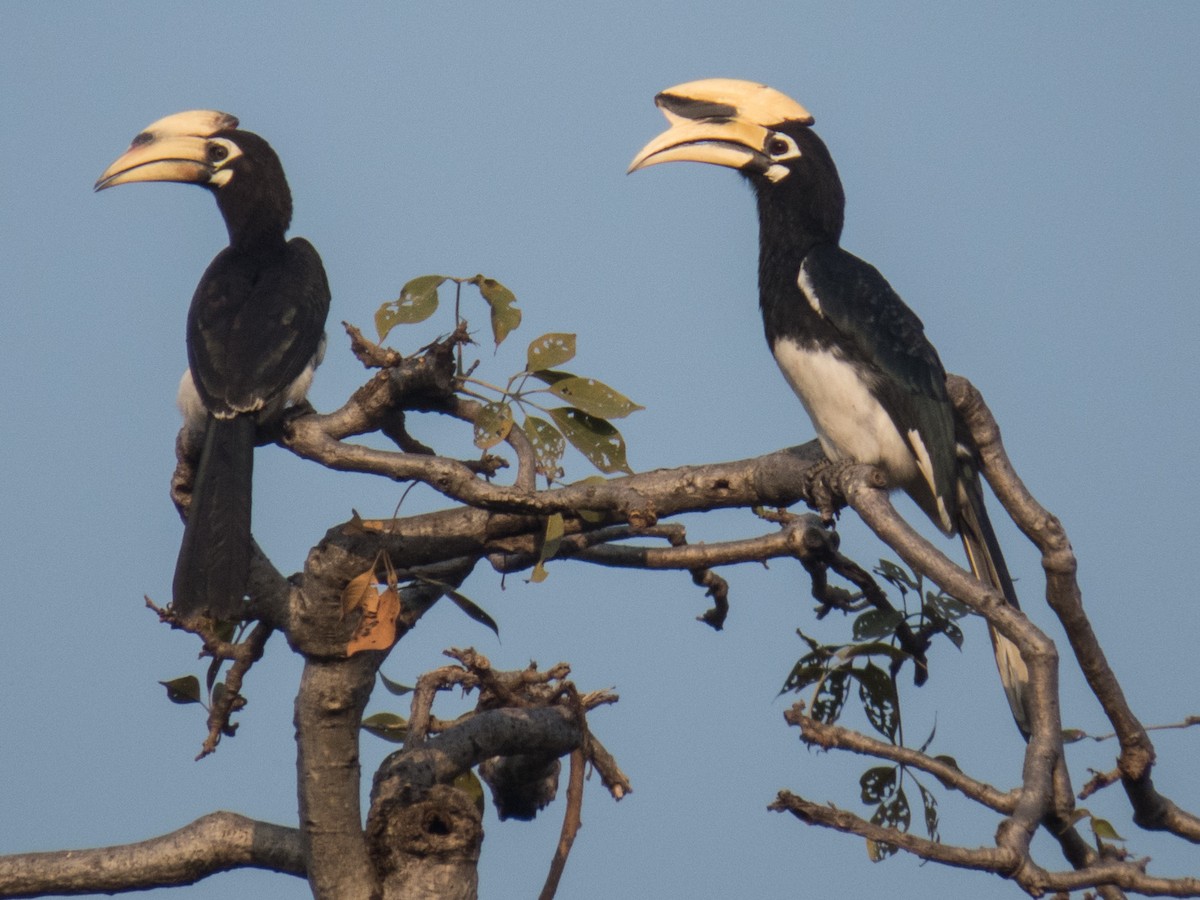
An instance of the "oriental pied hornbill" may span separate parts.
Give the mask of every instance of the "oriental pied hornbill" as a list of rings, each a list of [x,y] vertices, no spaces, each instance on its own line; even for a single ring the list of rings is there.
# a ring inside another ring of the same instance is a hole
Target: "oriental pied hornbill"
[[[324,326],[331,295],[317,250],[303,238],[285,239],[292,213],[291,196],[279,158],[263,138],[238,128],[237,118],[217,111],[193,110],[165,117],[146,128],[96,182],[96,191],[131,182],[162,181],[197,184],[213,192],[227,227],[230,245],[214,258],[196,287],[187,318],[188,369],[180,382],[178,401],[188,430],[205,435],[173,584],[173,610],[181,616],[233,620],[242,617],[252,550],[251,525],[252,473],[257,424],[279,417],[286,407],[303,400],[324,350]]]
[[[875,268],[839,247],[845,203],[842,185],[828,149],[811,128],[813,118],[798,102],[764,85],[732,79],[708,79],[683,84],[659,93],[655,99],[671,126],[643,148],[630,165],[630,172],[672,160],[705,162],[738,170],[750,183],[756,194],[760,229],[759,292],[766,337],[780,369],[812,419],[824,452],[832,460],[852,460],[880,467],[894,486],[903,488],[946,534],[960,534],[973,572],[1017,607],[1017,596],[984,506],[974,447],[957,421],[946,391],[944,369],[919,320]],[[993,630],[991,634],[1004,689],[1019,729],[1029,735],[1026,701],[1027,670],[1014,645]]]

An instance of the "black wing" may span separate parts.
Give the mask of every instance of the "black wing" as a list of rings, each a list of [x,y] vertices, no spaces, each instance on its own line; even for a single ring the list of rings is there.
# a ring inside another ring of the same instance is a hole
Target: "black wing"
[[[952,409],[945,387],[945,372],[937,353],[924,334],[923,324],[875,267],[834,245],[817,245],[804,257],[800,274],[818,301],[817,314],[836,332],[839,346],[875,377],[871,387],[903,436],[915,427],[930,456],[935,484],[953,522],[956,502],[957,461]],[[940,520],[933,496],[922,496],[921,486],[909,486],[909,491],[936,523]]]
[[[227,247],[212,261],[201,280],[189,309],[187,338],[189,365],[202,400],[209,411],[219,416],[260,410],[280,397],[307,366],[320,345],[331,294],[320,257],[308,241],[300,238],[290,240],[279,254],[266,264]]]

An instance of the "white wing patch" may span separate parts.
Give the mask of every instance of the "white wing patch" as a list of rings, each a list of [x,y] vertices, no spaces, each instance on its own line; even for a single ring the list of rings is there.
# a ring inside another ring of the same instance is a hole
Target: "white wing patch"
[[[806,270],[802,265],[799,270],[797,280],[797,284],[800,290],[814,311],[820,315],[822,314],[820,301],[813,284]]]
[[[915,455],[917,467],[929,486],[932,494],[936,499],[939,516],[942,528],[949,533],[953,531],[953,526],[943,498],[938,489],[935,478],[931,459],[927,449],[917,429],[910,429],[907,433],[908,441]]]

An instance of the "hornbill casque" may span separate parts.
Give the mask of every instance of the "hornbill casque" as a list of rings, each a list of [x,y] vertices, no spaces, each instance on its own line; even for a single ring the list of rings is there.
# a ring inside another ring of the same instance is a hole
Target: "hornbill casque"
[[[978,473],[977,452],[957,420],[946,390],[944,369],[920,322],[876,268],[839,247],[845,204],[843,188],[829,151],[812,129],[813,117],[797,102],[766,85],[731,79],[708,79],[682,84],[659,93],[655,100],[671,126],[643,148],[630,165],[630,172],[665,162],[696,161],[736,169],[751,183],[756,195],[760,230],[759,295],[767,341],[782,372],[812,420],[824,453],[833,461],[851,460],[880,467],[893,487],[902,487],[945,534],[960,534],[973,573],[1018,607],[1016,592],[985,509]],[[1030,721],[1026,705],[1027,669],[1015,646],[992,628],[990,633],[1005,693],[1019,729],[1027,737]]]
[[[96,191],[127,183],[161,181],[197,184],[213,192],[229,234],[229,245],[212,260],[196,288],[187,317],[188,368],[180,382],[178,400],[188,431],[204,437],[173,582],[173,612],[186,619],[204,615],[220,621],[242,618],[252,552],[251,521],[253,455],[258,425],[277,420],[286,408],[303,400],[325,349],[324,327],[331,297],[322,262],[312,244],[301,238],[285,239],[292,215],[292,199],[280,161],[268,143],[256,134],[238,129],[238,118],[213,110],[192,110],[161,118],[136,136],[128,150],[107,168],[95,185]]]

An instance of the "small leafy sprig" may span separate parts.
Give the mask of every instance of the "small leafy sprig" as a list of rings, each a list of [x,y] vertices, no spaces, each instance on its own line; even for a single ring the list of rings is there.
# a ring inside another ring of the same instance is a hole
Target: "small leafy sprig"
[[[550,331],[528,344],[525,367],[511,376],[503,387],[473,377],[474,367],[460,373],[464,394],[482,401],[483,407],[474,424],[474,444],[485,451],[505,440],[515,426],[520,428],[534,449],[537,470],[550,484],[563,476],[561,461],[568,442],[605,474],[620,472],[631,473],[624,437],[610,420],[627,416],[643,407],[599,380],[558,369],[576,356],[576,334]],[[374,317],[381,342],[395,325],[420,323],[434,314],[439,306],[438,289],[448,281],[456,285],[455,317],[460,320],[461,287],[466,284],[475,285],[490,308],[493,338],[497,347],[520,325],[521,317],[513,292],[496,280],[479,274],[466,279],[442,275],[423,275],[406,282],[397,300],[383,304]],[[547,406],[557,399],[566,405]]]
[[[904,609],[885,611],[873,607],[856,616],[852,627],[853,643],[825,645],[798,631],[810,650],[790,670],[781,692],[811,691],[808,714],[820,723],[835,724],[841,716],[854,684],[864,713],[872,728],[895,746],[904,746],[903,723],[895,674],[906,655],[896,644],[896,630],[904,623],[921,632],[942,633],[961,650],[963,635],[956,621],[968,613],[967,607],[940,590],[927,590],[923,578],[885,559],[873,571],[899,591]],[[907,832],[911,824],[912,811],[905,788],[906,779],[916,786],[922,800],[924,827],[931,840],[938,840],[939,821],[936,795],[919,780],[911,767],[900,764],[870,768],[859,778],[862,803],[875,807],[871,822]],[[868,854],[873,861],[880,861],[896,852],[894,845],[868,840]],[[918,750],[925,753],[935,737],[936,727]],[[920,603],[917,611],[908,611],[910,595]],[[938,756],[939,760],[958,767],[950,756]]]

